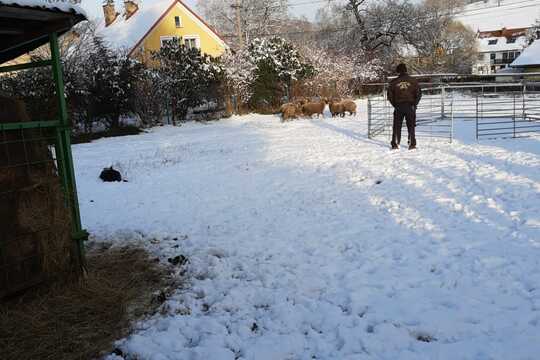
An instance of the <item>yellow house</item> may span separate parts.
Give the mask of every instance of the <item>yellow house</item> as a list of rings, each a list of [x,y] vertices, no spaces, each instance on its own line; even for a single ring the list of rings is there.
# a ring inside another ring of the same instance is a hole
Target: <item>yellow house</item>
[[[213,29],[198,15],[180,0],[125,0],[118,6],[114,0],[109,0],[103,5],[104,15],[104,22],[98,31],[108,45],[128,52],[130,56],[146,60],[152,52],[158,51],[162,45],[175,38],[183,42],[186,46],[199,48],[201,52],[214,57],[221,56],[229,47],[218,33]]]

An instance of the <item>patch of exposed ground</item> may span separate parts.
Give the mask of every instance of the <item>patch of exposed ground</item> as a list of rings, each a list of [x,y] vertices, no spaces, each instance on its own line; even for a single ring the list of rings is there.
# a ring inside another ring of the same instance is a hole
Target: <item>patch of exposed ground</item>
[[[163,266],[143,249],[131,247],[116,248],[101,244],[90,249],[87,255],[88,277],[76,283],[55,285],[46,289],[41,289],[29,292],[16,299],[11,299],[0,304],[0,351],[3,359],[15,359],[68,360],[97,358],[114,351],[114,341],[128,335],[134,322],[155,313],[167,297],[167,292],[180,280],[173,280],[168,267]]]

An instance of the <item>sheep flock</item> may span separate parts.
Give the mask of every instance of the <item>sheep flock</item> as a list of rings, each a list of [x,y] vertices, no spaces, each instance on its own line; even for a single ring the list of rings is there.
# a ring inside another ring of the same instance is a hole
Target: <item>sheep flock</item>
[[[312,117],[313,115],[317,115],[317,117],[323,116],[323,114],[327,104],[332,115],[332,117],[344,117],[348,113],[351,115],[356,115],[357,109],[357,105],[354,101],[350,100],[330,99],[322,98],[317,101],[310,101],[304,98],[299,98],[292,102],[281,105],[280,111],[283,122],[302,117]]]

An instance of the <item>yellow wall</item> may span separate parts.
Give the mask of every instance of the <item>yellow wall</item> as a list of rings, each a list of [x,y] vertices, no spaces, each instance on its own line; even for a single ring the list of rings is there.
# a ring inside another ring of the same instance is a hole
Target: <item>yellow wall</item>
[[[142,43],[143,48],[143,52],[147,54],[151,51],[159,51],[161,44],[160,36],[176,36],[181,37],[193,35],[199,36],[200,40],[200,48],[202,52],[214,57],[218,57],[224,53],[226,49],[226,45],[216,39],[212,31],[193,19],[194,15],[185,10],[180,4],[176,4],[145,39]],[[175,16],[181,16],[182,27],[176,29],[175,20]],[[140,47],[134,50],[133,54],[141,54]]]

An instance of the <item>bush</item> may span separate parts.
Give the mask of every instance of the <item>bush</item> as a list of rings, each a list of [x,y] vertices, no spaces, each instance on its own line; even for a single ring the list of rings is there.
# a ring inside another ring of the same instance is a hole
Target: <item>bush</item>
[[[205,54],[201,53],[199,49],[189,48],[179,41],[175,40],[166,44],[157,52],[153,54],[153,60],[160,65],[156,67],[155,75],[159,85],[157,89],[163,95],[170,106],[171,114],[174,121],[184,120],[190,109],[201,105],[207,101],[216,100],[219,96],[219,88],[223,73],[223,70],[219,61]]]
[[[224,61],[226,72],[226,82],[228,91],[235,96],[244,104],[248,104],[258,110],[279,107],[282,97],[291,95],[291,90],[295,83],[314,76],[315,70],[313,66],[303,58],[293,45],[282,38],[275,37],[270,39],[255,39],[249,46],[235,54],[229,54],[224,57]]]
[[[85,69],[90,72],[88,75],[88,94],[89,98],[88,115],[88,119],[100,119],[105,120],[108,124],[110,129],[117,129],[120,125],[119,120],[121,115],[131,112],[134,108],[136,94],[135,89],[135,84],[141,77],[144,67],[141,63],[130,58],[125,54],[118,54],[113,52],[107,48],[99,37],[94,37],[95,50],[90,56],[88,65]]]

